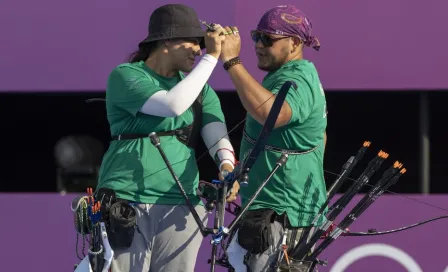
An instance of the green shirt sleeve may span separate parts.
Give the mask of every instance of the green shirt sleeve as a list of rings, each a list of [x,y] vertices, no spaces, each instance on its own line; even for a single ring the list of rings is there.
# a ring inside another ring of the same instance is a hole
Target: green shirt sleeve
[[[153,81],[142,71],[134,67],[126,65],[120,65],[113,70],[109,76],[107,90],[106,94],[108,99],[113,105],[126,111],[135,116],[148,99],[155,93],[162,90],[159,86],[155,85]]]
[[[296,122],[301,123],[305,121],[308,117],[313,109],[314,99],[311,86],[310,85],[309,80],[307,80],[303,73],[302,73],[296,69],[287,69],[281,73],[277,79],[271,91],[272,93],[277,94],[283,84],[287,81],[294,81],[297,85],[297,89],[291,88],[288,93],[285,100],[289,105],[292,111],[292,115],[289,123],[293,123]]]
[[[203,127],[208,124],[214,122],[220,122],[225,123],[225,119],[221,106],[220,101],[215,91],[207,84],[206,84],[204,88],[203,94],[202,127]]]

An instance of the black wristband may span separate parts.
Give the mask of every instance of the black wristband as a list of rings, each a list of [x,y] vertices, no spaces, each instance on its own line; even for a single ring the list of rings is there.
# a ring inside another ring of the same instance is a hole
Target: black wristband
[[[241,61],[239,57],[234,57],[236,58],[233,58],[227,61],[223,64],[223,66],[226,71],[232,67],[238,64],[241,64]]]

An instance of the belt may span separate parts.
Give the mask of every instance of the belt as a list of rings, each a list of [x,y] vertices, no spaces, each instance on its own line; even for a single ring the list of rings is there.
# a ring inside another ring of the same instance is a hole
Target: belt
[[[149,137],[149,134],[140,134],[136,133],[138,134],[123,134],[112,136],[112,139],[115,140],[127,140],[132,139],[145,138]],[[168,131],[157,132],[157,136],[175,136],[183,138],[184,137],[188,137],[188,135],[185,135],[184,130],[184,128],[180,128],[182,129],[179,129]]]
[[[284,154],[295,155],[300,155],[310,153],[317,149],[320,146],[318,145],[312,149],[306,150],[297,150],[283,149],[281,148],[268,145],[265,145],[264,149],[267,150]],[[247,134],[246,130],[243,130],[243,135],[246,140],[253,145],[255,144],[256,140],[253,139]]]

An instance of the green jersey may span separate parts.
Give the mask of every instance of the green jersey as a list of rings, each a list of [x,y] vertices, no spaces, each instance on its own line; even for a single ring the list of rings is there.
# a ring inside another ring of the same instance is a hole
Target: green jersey
[[[106,187],[115,190],[119,198],[142,203],[175,205],[185,203],[180,191],[161,156],[148,137],[129,140],[113,140],[103,158],[99,176],[99,187]],[[141,62],[121,64],[113,70],[109,76],[106,93],[106,101],[107,115],[112,135],[160,132],[178,129],[192,124],[194,117],[192,107],[179,116],[173,117],[161,117],[144,114],[138,111],[155,92],[172,89],[185,75],[179,72],[178,76],[170,78],[160,76],[149,68],[142,60]],[[199,176],[194,150],[182,143],[174,136],[162,136],[160,139],[161,145],[166,155],[192,203],[195,204],[202,203],[195,193],[198,186]],[[202,127],[212,122],[225,122],[219,99],[212,88],[207,83],[202,91],[203,98],[202,119]]]
[[[286,165],[282,166],[270,180],[249,209],[271,208],[279,214],[286,212],[291,224],[297,227],[309,226],[314,217],[326,199],[326,188],[323,171],[324,141],[324,134],[327,126],[326,111],[326,99],[315,66],[307,60],[294,60],[287,63],[280,68],[267,74],[263,80],[263,87],[275,94],[277,93],[285,81],[292,80],[298,85],[297,90],[291,89],[287,95],[286,100],[292,110],[292,117],[287,125],[274,129],[268,139],[267,144],[279,148],[305,151],[315,149],[311,152],[297,155],[289,155]],[[247,202],[275,166],[277,160],[281,154],[277,152],[265,150],[258,157],[249,174],[249,185],[240,189],[243,206]],[[245,126],[245,131],[250,138],[256,139],[262,127],[259,123],[248,114]],[[253,146],[244,136],[240,148],[240,161],[243,161],[245,157]]]

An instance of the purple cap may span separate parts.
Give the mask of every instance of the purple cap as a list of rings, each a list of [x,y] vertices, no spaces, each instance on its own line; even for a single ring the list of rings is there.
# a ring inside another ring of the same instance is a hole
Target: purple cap
[[[262,17],[257,27],[257,30],[262,32],[286,36],[298,37],[303,41],[305,45],[313,48],[316,50],[320,50],[320,43],[317,37],[311,36],[312,27],[312,23],[306,16],[304,13],[294,6],[290,5],[281,5],[267,11]]]

